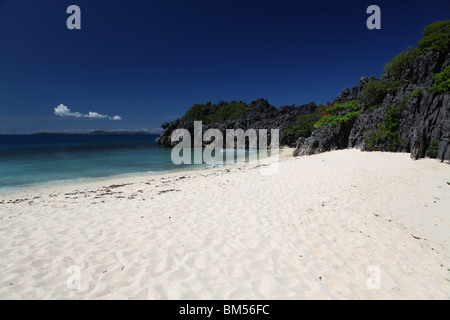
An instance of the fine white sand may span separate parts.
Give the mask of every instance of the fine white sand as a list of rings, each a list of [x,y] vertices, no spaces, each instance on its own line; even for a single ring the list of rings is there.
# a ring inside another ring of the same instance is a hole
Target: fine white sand
[[[307,157],[282,159],[277,174],[262,174],[263,166],[248,166],[151,176],[134,177],[46,187],[38,187],[0,194],[0,299],[441,299],[450,299],[450,166],[430,160],[411,161],[408,154],[364,153],[357,150],[343,150]]]

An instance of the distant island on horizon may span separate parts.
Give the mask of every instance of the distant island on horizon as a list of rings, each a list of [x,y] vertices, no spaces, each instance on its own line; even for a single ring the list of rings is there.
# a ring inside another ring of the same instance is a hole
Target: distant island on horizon
[[[95,131],[83,133],[75,133],[53,132],[44,132],[28,134],[0,134],[1,135],[159,135],[159,133],[143,131],[111,131],[99,130],[95,130]]]

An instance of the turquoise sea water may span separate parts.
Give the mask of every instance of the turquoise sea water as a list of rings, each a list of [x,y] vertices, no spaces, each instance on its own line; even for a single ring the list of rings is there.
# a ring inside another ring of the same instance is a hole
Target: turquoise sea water
[[[0,191],[15,188],[39,184],[53,183],[84,179],[116,176],[130,174],[152,174],[178,170],[195,169],[203,166],[184,165],[176,166],[171,162],[171,149],[158,146],[155,142],[156,135],[112,135],[108,136],[78,135],[0,135]]]
[[[164,172],[208,168],[207,164],[197,165],[175,165],[171,159],[171,148],[158,146],[155,142],[157,136],[152,135],[16,135],[0,135],[0,192],[34,185],[58,183],[124,175],[143,174],[151,175]],[[223,152],[223,160],[228,152]]]

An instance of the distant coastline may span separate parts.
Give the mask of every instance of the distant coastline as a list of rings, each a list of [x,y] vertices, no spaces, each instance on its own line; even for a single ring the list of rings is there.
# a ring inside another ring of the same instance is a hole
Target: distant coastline
[[[95,130],[95,131],[87,133],[69,133],[49,132],[36,133],[32,135],[157,135],[159,134],[145,131],[111,131],[99,130]]]
[[[159,136],[159,133],[143,131],[111,131],[99,130],[95,130],[95,131],[83,133],[77,133],[55,132],[44,132],[25,134],[0,134],[0,136],[21,135],[34,135],[32,136],[39,135],[72,135],[84,135],[82,136],[91,135],[95,136],[98,135],[155,135]]]
[[[47,132],[25,133],[0,133],[0,136],[120,136],[157,136],[161,135],[157,132],[141,131],[112,131],[100,130],[96,130],[91,132],[79,132],[75,133],[67,132]]]

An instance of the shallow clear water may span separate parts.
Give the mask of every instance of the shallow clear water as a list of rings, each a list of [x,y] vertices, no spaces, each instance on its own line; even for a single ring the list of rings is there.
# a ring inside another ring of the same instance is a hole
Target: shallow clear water
[[[172,171],[196,169],[209,167],[205,164],[199,165],[175,165],[171,159],[171,148],[161,147],[155,143],[156,135],[114,135],[106,136],[84,135],[0,135],[0,191],[40,184],[54,183],[122,175],[143,174],[152,174]],[[227,153],[223,153],[224,160]],[[193,151],[190,158],[194,157]]]
[[[154,173],[177,170],[194,169],[194,167],[186,165],[176,166],[171,162],[171,149],[158,146],[154,141],[157,136],[149,135],[142,136],[134,135],[91,136],[85,135],[44,135],[12,136],[2,135],[0,139],[0,190],[52,182],[104,177],[137,173]]]

